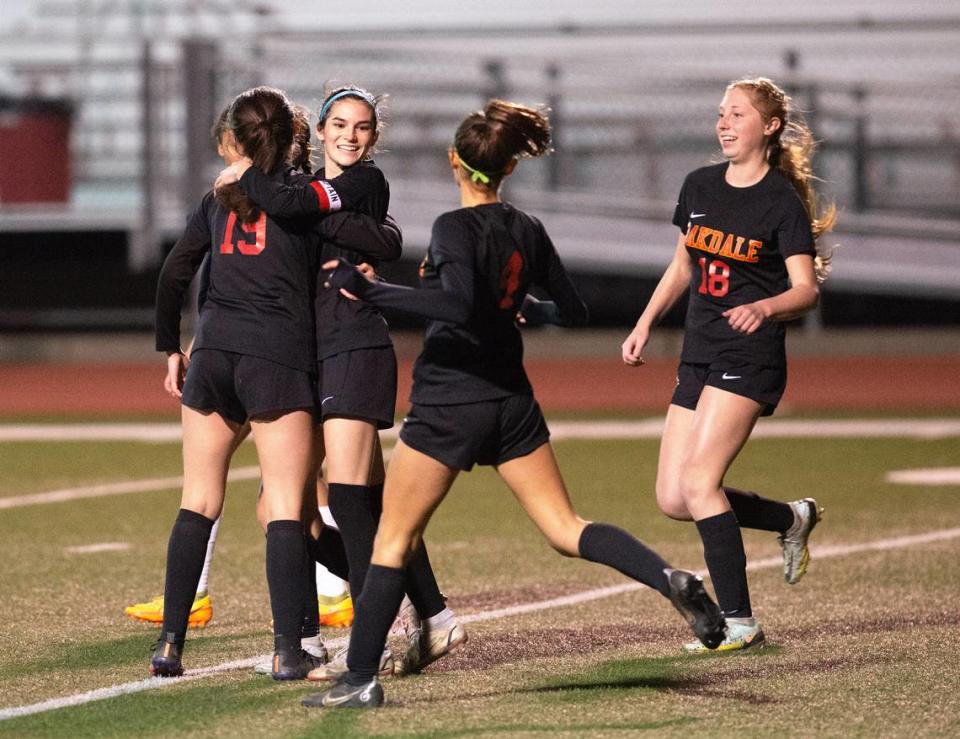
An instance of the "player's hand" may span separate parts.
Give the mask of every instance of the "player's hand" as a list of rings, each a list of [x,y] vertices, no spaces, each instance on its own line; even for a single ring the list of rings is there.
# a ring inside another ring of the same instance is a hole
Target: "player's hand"
[[[214,184],[214,190],[216,191],[225,186],[236,183],[253,164],[252,160],[247,157],[243,157],[221,171],[218,176]]]
[[[365,262],[355,266],[356,270],[366,279],[371,282],[376,282],[378,279],[375,269],[369,264]],[[348,299],[356,301],[361,299],[345,289],[341,288],[339,292],[343,296]]]
[[[627,338],[622,345],[622,358],[625,364],[632,366],[640,366],[645,363],[642,354],[645,347],[649,340],[649,329],[641,326],[636,326]]]
[[[165,391],[173,397],[178,399],[182,398],[182,389],[187,369],[189,365],[189,359],[183,354],[179,352],[173,352],[168,355],[167,362],[167,373],[163,383]]]
[[[364,280],[368,282],[375,282],[367,275],[373,273],[372,268],[364,270],[340,258],[324,262],[321,269],[330,270],[323,282],[323,286],[328,289],[333,288],[338,289],[344,296],[354,300],[360,299],[354,294],[360,291]]]
[[[374,268],[368,263],[364,262],[356,266],[356,269],[369,281],[374,282],[378,280],[378,276]]]
[[[723,312],[721,316],[726,317],[731,328],[743,334],[751,334],[757,330],[763,323],[767,317],[761,307],[756,303],[751,303],[732,308]]]

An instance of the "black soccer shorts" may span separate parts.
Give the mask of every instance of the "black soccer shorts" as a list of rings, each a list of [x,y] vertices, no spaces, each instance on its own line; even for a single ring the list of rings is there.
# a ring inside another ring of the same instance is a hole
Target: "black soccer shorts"
[[[785,390],[787,377],[786,367],[772,367],[748,364],[731,364],[723,361],[706,364],[681,362],[678,369],[677,383],[671,403],[691,410],[695,410],[704,386],[709,385],[753,400],[762,406],[761,416],[769,416],[773,414]]]
[[[214,349],[198,349],[192,353],[183,389],[182,404],[196,410],[216,412],[226,419],[238,423],[257,418],[300,409],[314,411],[316,401],[314,378],[309,373],[259,357]]]
[[[342,352],[327,358],[318,363],[318,391],[320,416],[324,419],[334,416],[360,419],[374,422],[380,430],[393,427],[396,408],[397,382],[397,362],[393,347],[377,347]]]
[[[451,468],[469,471],[475,465],[498,465],[531,453],[549,440],[550,434],[541,410],[532,394],[510,396],[500,399],[463,404],[431,406],[415,404],[404,420],[399,437],[406,445],[431,457]]]

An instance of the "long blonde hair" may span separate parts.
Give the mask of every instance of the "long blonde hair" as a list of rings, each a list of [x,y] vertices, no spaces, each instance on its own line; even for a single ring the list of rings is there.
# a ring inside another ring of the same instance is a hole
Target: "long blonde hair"
[[[813,183],[817,179],[812,170],[811,160],[816,144],[811,131],[802,116],[792,108],[792,100],[781,88],[768,78],[758,77],[738,80],[728,84],[727,91],[737,88],[749,93],[753,104],[761,114],[766,122],[774,118],[780,119],[781,125],[772,135],[769,142],[767,155],[769,164],[780,170],[787,176],[800,196],[811,223],[816,250],[815,268],[817,281],[822,283],[830,272],[833,253],[836,247],[820,244],[820,236],[832,230],[837,220],[837,209],[835,203],[828,203],[824,213],[819,214],[819,202]]]

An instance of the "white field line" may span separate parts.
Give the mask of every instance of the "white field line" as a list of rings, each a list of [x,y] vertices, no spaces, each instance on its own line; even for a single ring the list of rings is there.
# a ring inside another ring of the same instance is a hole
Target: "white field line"
[[[885,438],[894,437],[932,439],[960,436],[960,418],[922,419],[888,419],[761,419],[752,433],[752,438],[791,438],[798,437],[849,438]],[[180,423],[141,424],[113,423],[92,424],[18,424],[0,425],[0,442],[29,441],[111,441],[176,442],[180,440]],[[664,420],[659,417],[635,421],[548,421],[553,439],[632,439],[659,438]],[[383,439],[396,439],[399,430],[398,425],[381,433]]]
[[[68,554],[86,554],[106,552],[114,552],[125,551],[130,548],[130,544],[126,542],[105,542],[95,544],[66,547],[64,551]]]
[[[898,437],[932,439],[960,436],[960,419],[802,420],[769,420],[760,421],[752,434],[753,438],[877,438]],[[0,441],[126,441],[175,442],[180,440],[180,424],[90,424],[60,425],[28,424],[0,426]],[[177,488],[182,486],[182,476],[112,483],[0,498],[0,510],[31,505],[56,503],[79,499]],[[634,421],[559,421],[550,423],[552,440],[587,439],[641,439],[658,438],[662,430],[663,418]],[[257,467],[243,467],[230,473],[230,481],[255,479],[260,475]],[[398,431],[396,427],[382,433],[385,439],[395,439]]]
[[[84,704],[213,676],[234,670],[250,668],[259,662],[269,659],[271,655],[267,654],[228,662],[192,671],[180,678],[150,678],[48,700],[38,703],[0,709],[0,721]],[[490,621],[560,607],[575,605],[646,588],[641,584],[634,582],[588,590],[566,596],[469,614],[457,617],[464,623]],[[811,547],[811,557],[818,560],[844,556],[870,551],[888,551],[960,538],[960,528],[930,531],[922,534],[890,538],[857,544]],[[756,560],[750,563],[747,569],[752,571],[782,567],[782,559],[778,557]],[[329,647],[338,647],[346,642],[345,636],[326,642]],[[701,570],[700,575],[707,577],[707,573]]]
[[[886,482],[899,484],[931,486],[932,485],[960,485],[960,467],[947,467],[943,468],[932,468],[892,471],[886,474]]]
[[[183,484],[183,476],[177,477],[155,478],[70,488],[46,492],[0,498],[0,510],[25,506],[56,503],[81,499],[182,488]],[[256,479],[260,476],[259,466],[246,466],[228,472],[228,481],[232,482]]]

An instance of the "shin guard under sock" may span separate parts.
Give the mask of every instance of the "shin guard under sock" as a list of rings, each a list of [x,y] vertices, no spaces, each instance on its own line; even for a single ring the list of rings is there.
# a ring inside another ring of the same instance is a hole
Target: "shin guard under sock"
[[[349,566],[349,578],[351,595],[355,601],[359,598],[370,562],[377,525],[370,508],[370,497],[367,485],[353,485],[331,482],[328,484],[330,509],[339,526]]]
[[[752,492],[743,491],[725,486],[723,490],[741,527],[783,533],[794,524],[794,516],[792,508],[786,503],[779,501],[764,498]]]
[[[268,524],[266,542],[266,571],[274,624],[275,645],[289,647],[294,644],[299,649],[301,631],[304,619],[304,591],[306,580],[303,570],[307,561],[302,523],[298,520],[276,520]]]
[[[176,634],[178,640],[185,637],[190,610],[195,598],[214,521],[196,512],[180,508],[168,542],[166,576],[164,596],[164,611],[163,632]]]
[[[612,525],[601,523],[590,523],[584,529],[580,537],[578,547],[580,556],[584,559],[612,567],[623,574],[656,590],[666,597],[669,597],[669,584],[663,570],[670,565],[660,556],[629,533]]]
[[[380,660],[389,630],[394,620],[403,597],[405,575],[402,569],[374,565],[370,566],[362,593],[355,605],[355,617],[352,629],[347,660],[349,670],[347,681],[352,684],[361,685],[372,679],[379,671]]]
[[[705,561],[711,577],[719,605],[725,617],[746,618],[752,615],[746,571],[746,560],[740,528],[735,515],[732,511],[695,521],[703,543]]]

